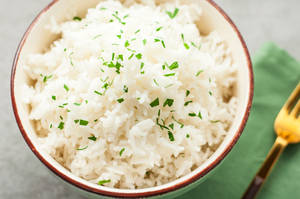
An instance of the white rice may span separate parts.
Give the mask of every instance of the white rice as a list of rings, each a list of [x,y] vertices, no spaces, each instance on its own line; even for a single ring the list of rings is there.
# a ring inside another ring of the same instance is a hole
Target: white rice
[[[214,152],[226,135],[236,114],[236,100],[234,89],[236,82],[236,67],[233,62],[229,51],[217,32],[213,32],[206,36],[200,35],[196,25],[201,19],[201,7],[195,3],[168,3],[157,6],[153,1],[147,0],[140,4],[132,3],[129,7],[113,0],[102,1],[96,8],[89,9],[85,19],[80,20],[72,20],[58,25],[54,20],[50,27],[51,32],[62,34],[62,38],[55,41],[45,53],[30,55],[23,66],[34,84],[23,86],[24,103],[31,106],[30,119],[34,121],[38,139],[42,149],[75,175],[92,182],[111,187],[132,189],[150,187],[164,184],[187,174],[205,162]],[[122,66],[118,75],[116,68],[108,67],[113,57],[113,65],[118,61]],[[174,12],[177,7],[179,13],[172,19],[165,11]],[[158,106],[150,105],[156,98],[160,99]],[[168,68],[172,64],[180,66],[172,70]],[[167,99],[171,99],[169,105],[162,106]],[[175,76],[164,76],[173,72]],[[193,101],[185,106],[187,101]],[[127,40],[129,45],[125,47]],[[118,55],[123,55],[123,59]]]

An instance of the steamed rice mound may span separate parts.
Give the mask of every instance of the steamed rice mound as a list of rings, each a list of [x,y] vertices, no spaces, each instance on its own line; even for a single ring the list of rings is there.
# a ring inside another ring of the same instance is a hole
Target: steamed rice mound
[[[218,33],[213,31],[208,35],[201,35],[196,25],[201,19],[201,7],[194,2],[184,4],[179,2],[155,5],[153,1],[147,0],[140,4],[125,2],[124,6],[118,1],[109,0],[99,3],[97,7],[89,10],[85,18],[76,17],[76,12],[71,15],[69,21],[59,24],[54,19],[48,27],[51,32],[62,35],[43,53],[30,55],[23,67],[34,84],[25,85],[23,90],[24,102],[31,107],[30,118],[34,123],[40,147],[62,165],[76,175],[91,182],[110,187],[133,189],[161,185],[186,175],[203,163],[213,154],[228,132],[236,113],[236,98],[234,90],[236,82],[236,67],[233,62],[229,51]]]

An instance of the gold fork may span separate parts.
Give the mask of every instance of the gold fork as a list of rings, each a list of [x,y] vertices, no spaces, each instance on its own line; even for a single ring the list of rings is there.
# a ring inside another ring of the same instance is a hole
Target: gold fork
[[[297,86],[285,104],[280,111],[275,121],[274,126],[275,131],[277,135],[277,138],[263,164],[249,185],[242,197],[242,199],[251,199],[255,198],[278,159],[285,148],[288,144],[295,143],[299,143],[300,141],[300,82]]]

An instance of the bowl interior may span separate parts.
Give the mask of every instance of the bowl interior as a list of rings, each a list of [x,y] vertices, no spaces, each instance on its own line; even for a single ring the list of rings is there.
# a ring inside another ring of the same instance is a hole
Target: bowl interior
[[[95,6],[100,0],[56,0],[47,8],[43,11],[30,27],[21,43],[15,62],[15,72],[12,77],[12,95],[14,108],[19,125],[24,137],[32,149],[41,160],[49,164],[56,173],[63,174],[69,179],[72,179],[86,186],[101,190],[117,193],[137,193],[161,190],[187,181],[194,176],[205,170],[208,171],[216,165],[231,148],[239,136],[240,131],[244,123],[247,118],[247,114],[252,97],[252,76],[251,65],[247,50],[234,27],[228,19],[215,7],[213,2],[204,0],[198,0],[203,9],[203,16],[199,25],[199,30],[204,34],[215,30],[219,32],[221,37],[226,41],[232,53],[233,59],[238,66],[238,81],[237,88],[238,104],[237,115],[227,136],[214,154],[203,164],[198,168],[189,174],[177,180],[164,185],[150,188],[135,190],[126,190],[103,187],[93,184],[75,176],[55,161],[52,157],[40,150],[37,141],[35,131],[32,124],[28,118],[30,108],[22,104],[22,85],[30,83],[30,81],[24,72],[22,66],[25,57],[29,54],[45,51],[53,41],[60,36],[51,34],[45,27],[53,18],[59,22],[61,22],[72,19],[75,15],[84,16],[88,8]]]

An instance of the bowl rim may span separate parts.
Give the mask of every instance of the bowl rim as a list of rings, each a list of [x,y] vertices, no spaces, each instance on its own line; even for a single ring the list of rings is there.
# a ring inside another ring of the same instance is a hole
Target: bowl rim
[[[254,78],[253,73],[252,64],[249,52],[245,42],[240,32],[234,23],[222,8],[221,8],[212,0],[205,0],[218,11],[231,26],[238,38],[243,48],[244,53],[246,57],[247,64],[249,73],[249,84],[250,86],[248,96],[248,100],[245,112],[241,123],[237,131],[231,141],[221,154],[212,162],[205,168],[189,178],[176,184],[169,187],[164,188],[157,190],[152,190],[136,193],[115,192],[98,189],[82,183],[70,177],[57,169],[43,157],[40,153],[35,147],[28,136],[22,124],[20,117],[18,113],[18,109],[16,103],[14,88],[14,82],[15,78],[16,68],[18,64],[20,54],[29,34],[41,16],[46,12],[54,5],[60,0],[54,0],[44,8],[39,13],[34,19],[27,29],[22,38],[19,44],[14,58],[12,67],[11,72],[10,87],[10,91],[13,111],[15,116],[16,121],[20,131],[24,139],[31,150],[35,155],[46,167],[63,180],[68,183],[82,190],[92,193],[110,197],[129,198],[151,197],[164,194],[175,191],[188,185],[198,180],[204,176],[217,166],[231,150],[241,135],[244,129],[249,116],[250,110],[252,105],[254,89]]]

